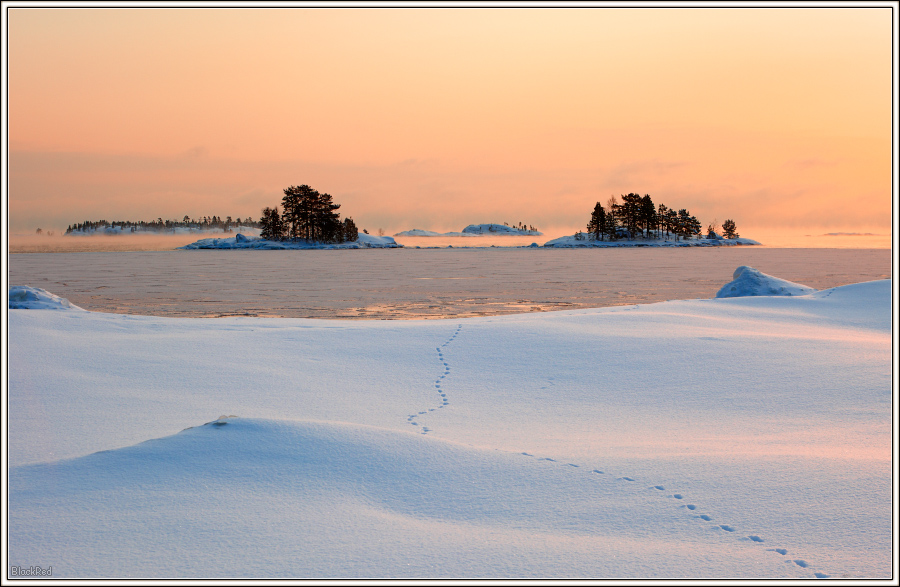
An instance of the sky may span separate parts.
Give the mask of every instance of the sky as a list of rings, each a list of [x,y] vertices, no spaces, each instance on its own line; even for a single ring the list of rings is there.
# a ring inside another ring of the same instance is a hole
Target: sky
[[[891,234],[892,207],[892,18],[891,8],[501,8],[354,9],[348,8],[191,9],[141,8],[95,9],[13,7],[7,11],[8,222],[11,233],[57,228],[86,220],[144,220],[210,216],[259,217],[262,208],[279,204],[286,186],[306,184],[329,194],[361,228],[391,232],[416,228],[450,232],[476,222],[523,222],[544,230],[583,231],[595,203],[630,192],[650,195],[655,203],[690,210],[704,225],[732,218],[744,237],[748,228]]]

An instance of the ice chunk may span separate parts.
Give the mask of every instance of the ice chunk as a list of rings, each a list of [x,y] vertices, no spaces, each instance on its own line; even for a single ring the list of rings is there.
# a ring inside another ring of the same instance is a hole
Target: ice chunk
[[[768,275],[748,266],[740,266],[733,272],[733,281],[722,287],[714,297],[719,298],[724,298],[754,296],[789,296],[804,295],[816,292],[816,289]]]
[[[75,310],[84,311],[84,309],[70,303],[67,299],[59,297],[43,289],[26,286],[13,286],[9,288],[9,300],[8,305],[9,309],[39,309],[62,310]]]

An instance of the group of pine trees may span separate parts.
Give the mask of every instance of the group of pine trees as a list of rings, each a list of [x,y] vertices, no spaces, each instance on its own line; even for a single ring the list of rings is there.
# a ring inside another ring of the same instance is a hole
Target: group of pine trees
[[[303,240],[327,243],[338,243],[358,240],[358,230],[351,217],[346,218],[342,221],[336,210],[340,208],[340,204],[335,204],[329,194],[319,192],[306,184],[299,186],[291,186],[285,189],[282,204],[283,211],[279,212],[278,207],[263,209],[260,221],[261,237],[267,240]]]
[[[614,195],[608,200],[606,209],[599,201],[595,206],[586,228],[588,237],[592,240],[615,240],[623,236],[635,237],[640,234],[645,238],[664,238],[668,240],[671,234],[677,240],[679,236],[683,238],[702,235],[702,224],[686,209],[675,210],[661,203],[656,208],[649,194],[642,196],[634,193],[621,196],[621,204]],[[729,219],[722,223],[723,236],[730,239],[739,237],[734,221]],[[708,237],[716,232],[714,224],[710,224],[707,230]],[[576,237],[584,238],[579,232]]]

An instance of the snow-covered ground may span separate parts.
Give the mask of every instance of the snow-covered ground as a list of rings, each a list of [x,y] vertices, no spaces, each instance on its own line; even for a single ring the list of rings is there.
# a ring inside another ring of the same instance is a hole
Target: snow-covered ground
[[[491,236],[540,236],[544,233],[536,230],[521,229],[502,224],[497,224],[490,223],[486,224],[475,224],[466,226],[461,232],[452,232],[442,233],[420,229],[413,229],[400,232],[393,235],[396,237],[408,237],[412,236],[421,237],[468,237]]]
[[[356,241],[334,244],[327,244],[304,241],[275,241],[265,240],[258,237],[247,237],[241,234],[228,238],[211,238],[203,239],[178,248],[185,249],[268,249],[276,250],[295,249],[348,249],[371,248],[397,248],[402,247],[390,236],[377,236],[360,233]]]
[[[9,309],[8,488],[9,566],[52,568],[52,577],[567,577],[888,578],[892,576],[891,375],[891,280],[881,280],[791,296],[768,294],[786,285],[758,272],[739,297],[440,321],[353,321],[243,318],[187,319],[28,309]]]

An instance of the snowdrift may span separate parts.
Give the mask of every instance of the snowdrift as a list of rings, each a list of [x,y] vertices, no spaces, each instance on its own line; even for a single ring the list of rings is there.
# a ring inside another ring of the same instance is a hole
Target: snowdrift
[[[49,559],[62,576],[307,577],[525,576],[529,575],[621,576],[651,553],[668,574],[689,575],[694,567],[708,564],[704,552],[738,531],[669,490],[579,464],[526,454],[495,453],[409,434],[351,425],[236,418],[232,416],[141,444],[54,463],[17,467],[10,471],[10,533],[16,537],[10,560]],[[726,558],[753,565],[765,575],[782,572],[782,557],[732,541]],[[667,544],[658,537],[677,532],[680,541]],[[716,572],[729,574],[724,559]],[[754,534],[747,543],[764,541]],[[484,549],[494,539],[503,543]]]
[[[31,309],[54,310],[75,310],[84,311],[82,308],[70,303],[68,299],[62,298],[40,288],[25,286],[11,286],[8,291],[9,300],[8,305],[9,309]]]
[[[719,298],[754,296],[787,296],[806,295],[818,291],[813,288],[768,275],[748,266],[739,266],[733,274],[733,281],[722,287],[714,297]]]

